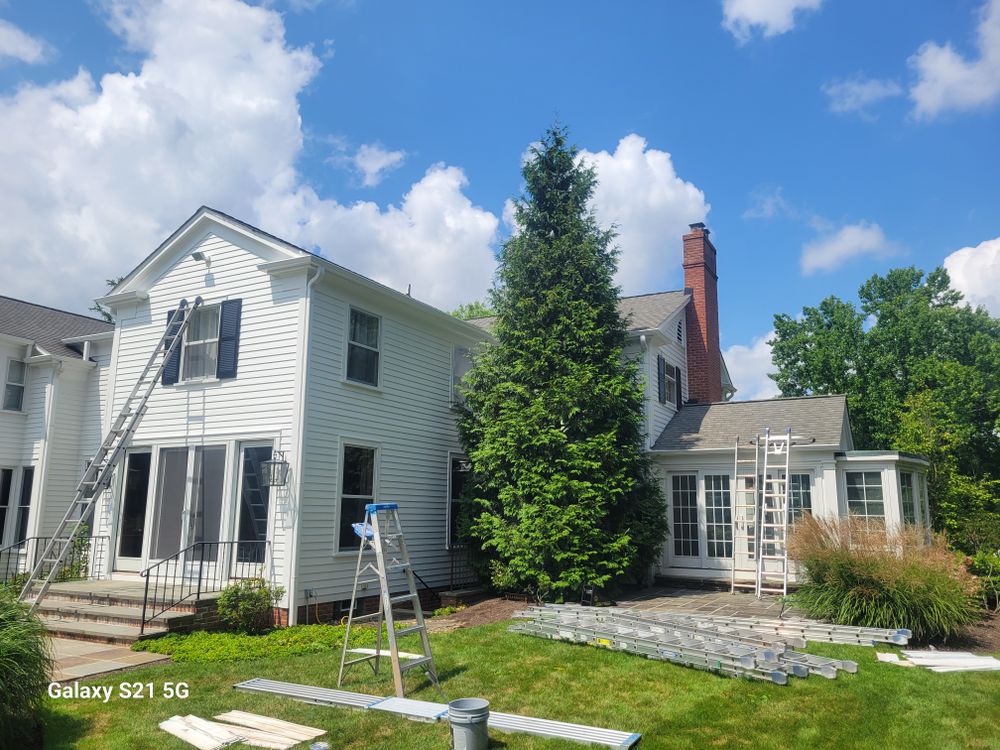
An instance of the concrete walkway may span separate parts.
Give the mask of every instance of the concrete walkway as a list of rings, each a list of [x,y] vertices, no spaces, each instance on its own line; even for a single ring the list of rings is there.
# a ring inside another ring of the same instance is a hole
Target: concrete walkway
[[[664,586],[655,586],[629,598],[617,600],[618,606],[637,610],[652,610],[696,613],[736,617],[763,617],[767,618],[790,617],[803,617],[803,614],[784,604],[780,596],[765,596],[759,600],[751,593],[733,593],[722,591]]]
[[[52,680],[61,682],[92,678],[109,673],[130,669],[147,664],[169,662],[169,657],[159,654],[132,651],[127,647],[60,638],[51,638],[49,642],[53,659]]]

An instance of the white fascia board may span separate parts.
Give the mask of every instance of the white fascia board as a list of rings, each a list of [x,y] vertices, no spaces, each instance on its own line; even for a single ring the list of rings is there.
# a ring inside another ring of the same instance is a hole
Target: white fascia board
[[[24,346],[26,347],[35,345],[33,340],[32,340],[0,332],[0,341],[11,344]]]
[[[115,307],[124,304],[143,301],[148,299],[148,295],[145,291],[137,290],[124,292],[115,294],[110,294],[95,300],[98,304],[110,307]]]
[[[307,270],[315,267],[319,267],[318,259],[312,256],[304,255],[303,256],[262,263],[257,266],[257,269],[273,276],[278,276],[289,275]]]
[[[62,343],[68,345],[88,342],[103,341],[109,341],[114,339],[114,330],[104,332],[81,336],[66,338],[61,340]]]

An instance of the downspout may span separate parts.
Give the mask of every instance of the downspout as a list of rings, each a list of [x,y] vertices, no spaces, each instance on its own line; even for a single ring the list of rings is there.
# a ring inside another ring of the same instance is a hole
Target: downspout
[[[296,396],[298,400],[295,430],[296,437],[295,462],[296,471],[295,475],[296,487],[295,519],[289,544],[288,577],[288,626],[297,625],[297,593],[296,585],[299,554],[299,532],[302,514],[302,471],[304,463],[304,441],[306,417],[306,390],[311,311],[312,288],[324,273],[323,267],[317,264],[314,275],[306,282],[305,288],[302,333],[296,377]]]
[[[651,380],[651,363],[648,359],[648,342],[646,334],[644,333],[639,336],[639,340],[644,370],[644,426],[647,430],[647,435],[645,441],[647,450],[652,447],[652,439],[651,430],[653,415],[653,408],[650,390]]]

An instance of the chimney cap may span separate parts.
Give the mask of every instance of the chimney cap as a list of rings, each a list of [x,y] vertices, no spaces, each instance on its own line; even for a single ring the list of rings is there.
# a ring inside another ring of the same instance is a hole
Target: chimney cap
[[[704,234],[709,234],[709,230],[706,227],[705,222],[698,222],[689,224],[690,229],[693,231],[698,229],[703,230]]]

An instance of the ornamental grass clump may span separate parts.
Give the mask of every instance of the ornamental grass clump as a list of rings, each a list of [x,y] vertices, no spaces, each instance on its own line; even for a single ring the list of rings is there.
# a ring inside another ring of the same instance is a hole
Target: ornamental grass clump
[[[0,591],[0,747],[7,748],[40,746],[41,726],[38,714],[49,680],[48,676],[51,664],[45,630],[40,620],[9,591]]]
[[[887,628],[909,628],[919,640],[945,639],[981,617],[977,583],[956,554],[949,550],[943,538],[911,526],[898,530],[887,530],[880,524],[853,517],[846,519],[819,519],[806,516],[796,521],[789,540],[789,554],[805,575],[805,580],[793,596],[793,603],[813,617],[840,624]]]

